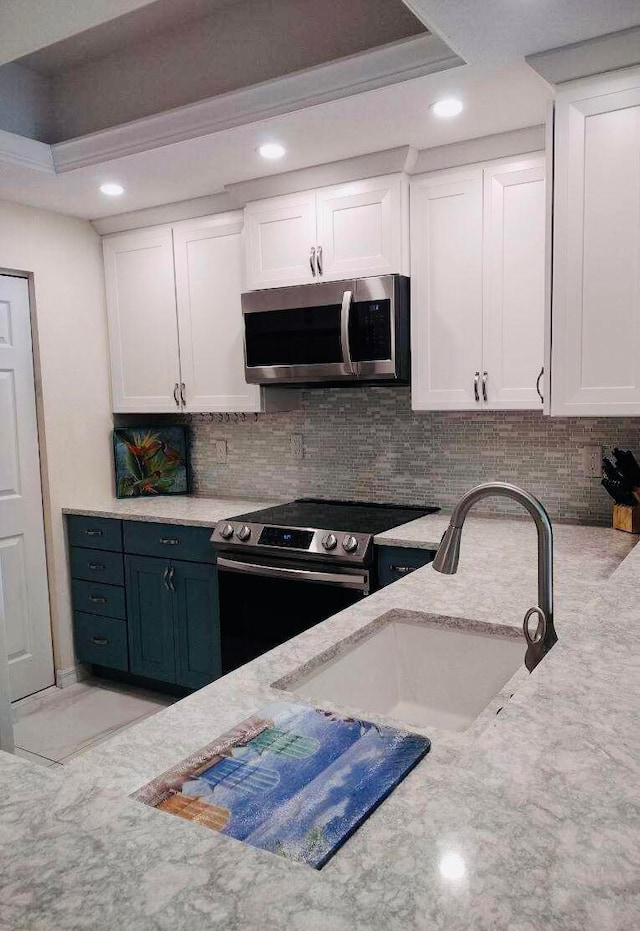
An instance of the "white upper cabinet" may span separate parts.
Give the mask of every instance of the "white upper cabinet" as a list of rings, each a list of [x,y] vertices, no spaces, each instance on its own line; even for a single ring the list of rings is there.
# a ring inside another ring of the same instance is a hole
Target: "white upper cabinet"
[[[640,69],[574,84],[558,92],[555,131],[554,248],[552,308],[552,362],[551,413],[559,415],[640,415]]]
[[[406,182],[400,176],[392,179],[371,179],[321,190],[316,193],[317,223],[317,263],[323,280],[338,280],[343,278],[390,274],[403,271],[402,251],[403,247],[403,200],[407,190]]]
[[[311,283],[316,277],[315,257],[311,250],[315,249],[316,231],[315,192],[304,192],[300,194],[291,195],[255,202],[245,207],[246,265],[247,289],[252,290],[278,286]]]
[[[246,274],[248,290],[392,273],[408,273],[407,236],[408,229],[407,182],[403,175],[386,176],[250,203],[245,209],[246,241]]]
[[[245,383],[241,302],[243,266],[242,212],[180,223],[170,227],[138,231],[108,237],[103,240],[105,266],[114,412],[250,412],[264,410],[265,391]],[[285,400],[269,398],[275,407],[295,406],[292,396]]]
[[[546,223],[545,170],[543,156],[521,162],[484,167],[483,375],[488,406],[494,409],[539,409],[542,403],[537,387],[544,357],[545,257]]]
[[[186,411],[228,411],[237,412],[261,410],[261,390],[259,386],[247,384],[244,378],[244,364],[241,301],[243,262],[242,233],[243,223],[241,214],[183,222],[173,228],[180,355],[183,387],[182,394]]]
[[[482,364],[482,169],[472,168],[465,171],[432,174],[413,181],[411,185],[412,345],[412,407],[417,410],[463,410],[478,406],[480,373]]]
[[[180,375],[171,229],[167,227],[124,234],[103,240],[110,347],[113,410],[117,412],[174,412],[180,408],[179,393]]]
[[[411,180],[412,350],[412,405],[415,410],[460,410],[541,409],[542,402],[536,388],[544,357],[545,263],[545,215],[544,157],[536,155],[424,175]]]

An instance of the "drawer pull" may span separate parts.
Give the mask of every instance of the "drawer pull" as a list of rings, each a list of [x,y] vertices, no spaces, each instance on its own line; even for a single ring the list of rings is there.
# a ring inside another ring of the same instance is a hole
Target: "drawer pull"
[[[89,563],[88,568],[93,571],[102,571],[106,569],[106,567],[104,564],[96,563]]]
[[[109,642],[107,638],[102,637],[92,636],[92,643],[98,646],[108,646]]]
[[[87,529],[84,531],[85,535],[93,537],[99,537],[103,536],[103,530],[97,529]]]
[[[390,565],[390,570],[399,574],[404,575],[408,574],[414,571],[417,567],[408,566],[402,565]]]
[[[176,538],[170,538],[160,537],[159,542],[163,545],[171,545],[171,546],[180,544],[180,539]]]
[[[102,596],[89,595],[89,601],[96,604],[101,604],[103,605],[107,603],[107,598]]]

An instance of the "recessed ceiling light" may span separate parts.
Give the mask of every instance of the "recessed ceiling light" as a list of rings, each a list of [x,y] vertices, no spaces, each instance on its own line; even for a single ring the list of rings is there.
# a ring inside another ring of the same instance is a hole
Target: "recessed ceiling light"
[[[281,144],[275,143],[266,143],[258,147],[258,152],[263,158],[272,160],[282,158],[285,154],[286,150]]]
[[[432,105],[432,109],[435,115],[441,118],[450,118],[459,115],[463,109],[463,105],[462,101],[456,98],[445,98],[436,102]]]
[[[124,188],[120,184],[116,183],[105,183],[100,186],[100,191],[104,194],[108,196],[121,196],[124,192]]]

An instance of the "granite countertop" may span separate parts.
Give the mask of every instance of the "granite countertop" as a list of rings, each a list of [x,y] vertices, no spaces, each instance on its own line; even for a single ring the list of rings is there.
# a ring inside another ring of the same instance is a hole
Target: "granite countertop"
[[[85,507],[79,506],[63,508],[63,514],[112,518],[126,520],[159,522],[183,525],[213,527],[218,520],[272,506],[280,502],[269,500],[214,498],[176,495],[144,498],[134,498],[122,499],[110,498],[101,502],[92,502]]]
[[[563,526],[555,527],[556,619],[559,642],[530,676],[524,676],[500,714],[462,734],[434,734],[432,751],[321,871],[298,865],[128,799],[129,794],[266,703],[287,696],[270,685],[389,611],[411,610],[516,627],[536,597],[536,534],[530,522],[469,519],[464,529],[459,574],[446,578],[427,566],[89,752],[56,772],[0,754],[0,928],[172,928],[279,929],[297,931],[404,931],[408,928],[529,931],[533,929],[631,929],[640,926],[640,731],[640,652],[637,648],[637,591],[640,578],[640,550],[633,550],[638,538],[607,529]],[[436,543],[447,519],[437,515],[406,526],[421,536],[410,545]],[[455,875],[446,868],[454,854]]]

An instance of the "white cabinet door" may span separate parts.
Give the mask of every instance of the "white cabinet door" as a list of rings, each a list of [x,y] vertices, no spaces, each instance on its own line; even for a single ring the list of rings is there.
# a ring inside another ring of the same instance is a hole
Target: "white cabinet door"
[[[403,272],[403,247],[406,242],[407,206],[407,181],[398,176],[388,178],[370,179],[319,190],[316,195],[318,229],[317,234],[318,262],[322,280],[336,280],[352,277],[362,277]]]
[[[109,237],[103,240],[111,362],[113,412],[174,412],[180,408],[175,386],[181,381],[180,374],[171,229],[159,228]]]
[[[315,194],[312,190],[298,194],[269,199],[248,204],[245,210],[246,242],[246,282],[248,290],[308,283],[316,280],[315,264],[311,259],[311,250],[316,246],[316,217]]]
[[[259,386],[247,384],[244,378],[243,332],[241,305],[243,250],[242,246],[243,214],[228,214],[201,220],[184,222],[173,227],[181,365],[186,411],[228,411],[233,412],[256,411],[261,410],[261,395]]]
[[[446,172],[421,177],[411,182],[412,354],[412,407],[416,410],[476,409],[481,406],[480,395],[475,392],[482,366],[482,168],[472,167],[466,171]]]
[[[556,112],[554,266],[552,310],[552,367],[551,414],[570,415],[640,415],[640,71],[582,82],[559,92]]]
[[[484,290],[483,313],[483,391],[487,398],[486,406],[491,409],[542,409],[542,400],[536,389],[536,382],[543,365],[544,352],[545,274],[545,233],[546,217],[544,155],[507,163],[503,162],[484,167]]]

